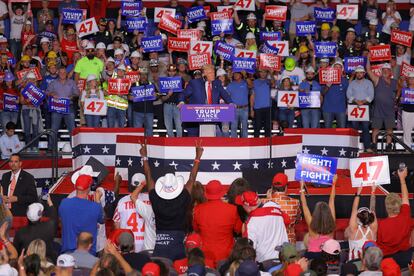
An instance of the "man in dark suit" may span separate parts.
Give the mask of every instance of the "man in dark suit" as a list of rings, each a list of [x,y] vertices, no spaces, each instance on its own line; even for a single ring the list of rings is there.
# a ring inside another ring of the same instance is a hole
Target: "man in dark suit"
[[[6,203],[11,210],[13,216],[18,216],[25,217],[26,215],[27,209],[30,204],[38,201],[38,197],[34,177],[29,173],[21,169],[22,164],[21,159],[19,154],[12,154],[10,158],[9,165],[12,171],[3,174],[1,182],[2,192],[4,202]]]
[[[215,69],[213,65],[209,64],[203,67],[203,74],[204,78],[192,79],[187,86],[184,91],[180,94],[179,99],[179,103],[178,107],[180,107],[186,102],[189,104],[219,104],[220,98],[222,98],[227,104],[232,103],[231,97],[223,87],[220,80],[215,78]],[[199,132],[198,125],[194,124],[188,124],[187,133],[188,131],[188,136],[198,136]]]

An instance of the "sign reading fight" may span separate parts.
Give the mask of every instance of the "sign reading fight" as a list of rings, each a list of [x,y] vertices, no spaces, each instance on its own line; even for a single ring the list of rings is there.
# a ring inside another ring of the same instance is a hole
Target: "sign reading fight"
[[[84,114],[86,115],[105,116],[107,113],[107,104],[106,100],[95,99],[91,98],[86,98],[84,104]]]
[[[33,73],[36,77],[36,80],[41,80],[42,78],[42,76],[38,67],[31,67],[33,68],[24,69],[17,72],[16,71],[16,75],[18,79],[22,79],[26,77],[26,76],[29,72]]]
[[[128,32],[132,32],[136,30],[140,32],[145,32],[148,24],[147,19],[146,17],[133,17],[131,18],[127,18],[125,21],[125,26]]]
[[[256,70],[256,59],[252,58],[233,58],[232,64],[232,68],[233,72],[240,72],[245,71],[248,73],[254,74]]]
[[[61,98],[49,97],[48,100],[48,106],[49,112],[54,112],[62,114],[68,114],[71,101],[70,99],[66,98]]]
[[[337,47],[337,43],[335,42],[316,42],[314,43],[315,49],[315,56],[319,58],[326,57],[336,57]]]
[[[181,92],[183,89],[182,82],[182,78],[178,76],[179,77],[160,77],[159,80],[159,88],[161,93],[177,92]]]
[[[160,22],[158,26],[159,28],[171,33],[175,35],[177,34],[177,30],[181,28],[181,21],[177,19],[176,19],[170,15],[166,14],[160,20]]]
[[[401,102],[403,104],[414,104],[414,89],[404,88],[402,89]]]
[[[16,95],[6,94],[7,93],[3,94],[3,109],[4,111],[17,112],[19,111],[19,96]]]
[[[383,45],[371,46],[369,49],[370,57],[370,61],[372,62],[383,61],[387,61],[391,60],[391,49],[389,44],[387,45]]]
[[[217,11],[220,12],[227,12],[229,14],[229,18],[232,18],[234,12],[233,7],[234,6],[217,6]]]
[[[184,122],[230,122],[234,121],[235,117],[235,106],[231,104],[204,105],[190,105],[186,104],[181,107],[181,121]]]
[[[319,71],[319,80],[320,84],[340,84],[341,82],[341,70],[336,68],[320,68]]]
[[[252,58],[256,59],[257,52],[255,51],[248,50],[236,48],[235,51],[235,55],[233,55],[237,58]]]
[[[352,105],[350,104],[347,109],[348,119],[348,121],[369,121],[369,106],[367,105],[359,105],[361,106],[356,105]]]
[[[143,49],[144,53],[149,52],[156,52],[163,51],[163,46],[161,34],[157,36],[143,37],[141,41],[141,45]]]
[[[332,184],[335,173],[336,175],[337,165],[337,159],[335,158],[323,156],[307,154],[298,154],[296,161],[295,180],[313,183],[329,185]]]
[[[204,6],[194,6],[196,7],[192,7],[187,10],[187,16],[189,23],[197,22],[203,20],[207,18],[206,13],[203,7]]]
[[[261,51],[264,53],[272,54],[276,54],[276,56],[279,52],[279,48],[278,48],[270,43],[274,43],[271,41],[265,41],[262,46]]]
[[[236,10],[240,10],[255,11],[255,1],[253,0],[238,0],[234,5],[234,6]]]
[[[234,30],[233,27],[233,20],[231,19],[221,19],[219,20],[212,20],[211,23],[211,31],[212,35],[220,35],[221,33],[228,34],[232,34]]]
[[[189,55],[188,58],[189,69],[192,70],[202,69],[203,66],[207,64],[211,64],[211,56],[207,53],[201,53],[203,54],[199,54]]]
[[[211,56],[212,55],[213,47],[213,42],[211,41],[191,41],[190,46],[190,55],[196,54],[207,53]]]
[[[315,35],[316,31],[316,22],[314,21],[297,21],[296,24],[296,35],[299,36]]]
[[[42,103],[45,98],[45,94],[44,91],[37,87],[33,84],[32,83],[28,83],[22,91],[22,95],[24,98],[29,100],[33,106],[37,107]]]
[[[229,14],[228,12],[223,11],[221,12],[213,12],[209,14],[210,17],[212,21],[215,20],[219,20],[232,19],[232,18]]]
[[[287,7],[288,6],[270,5],[266,5],[265,10],[265,19],[267,20],[286,21]]]
[[[299,107],[299,102],[298,91],[278,91],[277,94],[277,106],[280,107]]]
[[[121,14],[124,16],[130,16],[134,17],[139,16],[141,15],[142,5],[142,1],[134,2],[123,1],[121,4]]]
[[[281,40],[282,36],[282,33],[280,32],[260,32],[260,40],[265,41],[277,41]]]
[[[345,57],[344,60],[344,69],[346,73],[353,73],[356,68],[356,67],[361,65],[365,67],[367,62],[367,57],[357,56],[355,57]]]
[[[168,49],[172,51],[183,52],[188,52],[190,48],[190,38],[183,38],[173,37],[169,37],[168,40]]]
[[[370,186],[375,185],[379,185],[390,184],[390,178],[389,167],[388,156],[377,156],[373,157],[361,158],[356,158],[350,159],[350,170],[352,185],[352,187]]]
[[[320,108],[321,104],[321,100],[320,102],[321,96],[320,91],[312,91],[308,92],[299,92],[299,107],[302,108]]]
[[[323,22],[333,22],[336,18],[336,13],[334,9],[328,8],[321,8],[315,7],[314,10],[314,17],[316,21]]]
[[[109,79],[108,80],[108,94],[125,95],[126,95],[129,93],[129,89],[131,84],[130,80],[126,78],[124,79],[111,78]]]
[[[280,71],[281,69],[281,57],[274,54],[272,54],[260,53],[259,58],[259,69],[269,70],[274,71]]]
[[[177,31],[177,37],[180,38],[190,38],[190,40],[200,40],[202,35],[200,30],[196,29],[181,29]]]
[[[404,77],[408,77],[409,73],[414,73],[414,66],[412,66],[409,64],[405,62],[403,62],[400,69],[400,75]]]
[[[235,47],[231,45],[221,41],[217,41],[214,47],[214,51],[216,55],[224,57],[223,58],[223,59],[231,62],[235,52]]]
[[[287,41],[269,41],[269,44],[272,46],[277,48],[278,49],[278,53],[276,53],[280,56],[289,56],[289,42]]]
[[[405,45],[403,46],[411,47],[412,43],[412,33],[393,29],[391,32],[391,42],[398,44]]]
[[[77,33],[79,38],[98,32],[99,30],[96,21],[94,17],[93,17],[84,21],[76,23],[75,28],[76,26],[76,31]]]
[[[78,86],[79,91],[83,91],[85,89],[86,85],[86,79],[79,79],[77,83],[77,88]]]
[[[63,8],[62,11],[62,23],[65,24],[75,24],[81,21],[82,21],[83,16],[83,12],[82,9]]]
[[[357,20],[358,18],[358,5],[342,4],[338,4],[336,7],[336,19],[343,20]]]
[[[149,101],[154,100],[156,99],[155,92],[155,86],[152,84],[148,84],[150,85],[145,85],[133,87],[131,89],[131,93],[133,97],[133,101],[136,102]]]
[[[175,17],[176,10],[172,8],[167,8],[155,7],[154,12],[154,21],[155,23],[160,22],[160,20],[163,16],[168,15],[172,16],[174,19]]]

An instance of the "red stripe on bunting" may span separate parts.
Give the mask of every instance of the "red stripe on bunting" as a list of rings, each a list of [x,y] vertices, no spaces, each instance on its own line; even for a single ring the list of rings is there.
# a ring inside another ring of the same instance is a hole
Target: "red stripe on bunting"
[[[291,129],[286,129],[283,131],[287,134],[296,134],[300,135],[305,134],[326,135],[340,135],[355,136],[359,136],[358,131],[354,129],[348,128],[334,128],[336,129],[330,128],[332,129],[320,128],[312,129],[308,128],[308,129],[303,128],[297,129],[299,128]]]
[[[144,133],[144,128],[98,128],[82,127],[78,127],[73,130],[73,135],[76,135],[82,133],[97,133],[95,134],[104,133]]]

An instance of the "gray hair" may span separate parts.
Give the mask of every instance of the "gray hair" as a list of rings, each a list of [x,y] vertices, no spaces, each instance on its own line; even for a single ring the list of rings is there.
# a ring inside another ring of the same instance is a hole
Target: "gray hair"
[[[383,258],[383,254],[380,248],[376,247],[371,247],[367,249],[364,255],[363,262],[365,266],[365,268],[369,271],[376,271],[380,270],[381,262]]]

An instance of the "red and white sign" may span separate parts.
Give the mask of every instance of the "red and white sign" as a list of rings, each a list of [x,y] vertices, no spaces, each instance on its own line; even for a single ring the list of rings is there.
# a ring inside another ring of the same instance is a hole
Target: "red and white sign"
[[[77,33],[79,38],[98,32],[99,30],[96,21],[94,17],[93,17],[84,21],[76,23],[76,25],[75,25]]]
[[[243,49],[236,48],[235,51],[235,57],[246,58],[252,58],[256,59],[257,53],[256,51],[247,50]]]
[[[140,78],[140,73],[137,71],[130,71],[126,72],[126,75],[125,75],[127,79],[129,79],[131,83],[139,82]]]
[[[348,117],[348,121],[369,121],[369,106],[367,105],[359,105],[361,106],[355,105],[348,105],[347,111]]]
[[[287,41],[268,41],[268,42],[270,45],[279,49],[278,55],[281,56],[289,56],[289,42]]]
[[[265,12],[265,19],[267,20],[286,21],[287,10],[287,6],[271,5],[266,5]]]
[[[176,10],[172,8],[169,8],[155,7],[154,12],[154,22],[160,22],[161,18],[166,15],[169,15],[175,18]]]
[[[24,69],[16,72],[17,79],[21,80],[21,79],[25,78],[26,75],[30,72],[32,72],[35,76],[37,81],[38,80],[42,80],[42,76],[38,67],[34,67],[32,68]]]
[[[407,77],[408,77],[409,72],[410,73],[414,73],[414,66],[412,66],[409,64],[405,62],[403,62],[401,66],[400,72],[400,76]]]
[[[190,38],[183,38],[173,37],[169,37],[168,40],[168,49],[172,51],[181,52],[188,52],[190,48]]]
[[[387,61],[391,60],[391,49],[389,44],[387,45],[382,45],[372,46],[369,48],[370,60],[372,62],[383,61]]]
[[[196,29],[181,29],[177,31],[177,37],[180,38],[188,38],[191,40],[200,40],[202,36],[202,34],[200,30]]]
[[[220,12],[226,12],[228,13],[230,18],[232,18],[234,12],[233,7],[234,6],[217,6],[217,11]]]
[[[188,56],[189,62],[188,61],[189,67],[189,69],[192,70],[202,69],[203,66],[207,64],[211,64],[211,55],[210,55],[207,53],[201,53],[203,54],[198,54],[190,55]]]
[[[130,92],[129,91],[131,84],[130,80],[126,78],[125,79],[121,79],[112,78],[108,79],[108,94],[125,95],[126,95]]]
[[[182,27],[181,26],[182,22],[180,20],[176,19],[170,15],[164,15],[161,19],[159,24],[158,26],[159,28],[176,35],[178,30]]]
[[[236,10],[242,10],[251,11],[255,11],[255,1],[253,0],[238,0],[235,4],[234,6]]]
[[[340,84],[341,82],[341,73],[342,73],[341,69],[335,68],[320,68],[319,71],[319,80],[320,84]]]
[[[375,65],[371,65],[371,70],[373,73],[375,75],[379,77],[382,75],[382,68],[383,64],[377,64]]]
[[[86,115],[90,115],[105,116],[107,113],[107,102],[104,100],[88,98],[86,98],[84,102],[84,114]]]
[[[86,79],[79,79],[77,83],[78,90],[81,92],[85,89],[86,85]]]
[[[299,107],[299,101],[298,92],[296,91],[278,91],[277,94],[277,106],[280,107]]]
[[[412,33],[398,30],[392,30],[391,35],[391,42],[398,44],[405,45],[403,46],[411,47],[412,43]]]
[[[336,6],[336,17],[337,19],[346,20],[357,20],[358,18],[358,5],[342,4],[340,4]]]
[[[350,159],[350,171],[351,175],[352,187],[370,186],[375,185],[379,185],[390,184],[390,178],[389,167],[388,156],[374,156],[376,157],[358,158]]]
[[[213,20],[223,20],[230,19],[232,18],[228,12],[227,11],[224,11],[220,12],[211,12],[209,15],[212,21]]]
[[[190,44],[190,55],[196,54],[207,53],[211,56],[212,56],[213,46],[213,42],[211,41],[191,41]]]
[[[269,70],[276,71],[280,71],[281,69],[281,57],[277,55],[264,53],[261,53],[259,56],[259,69]]]

